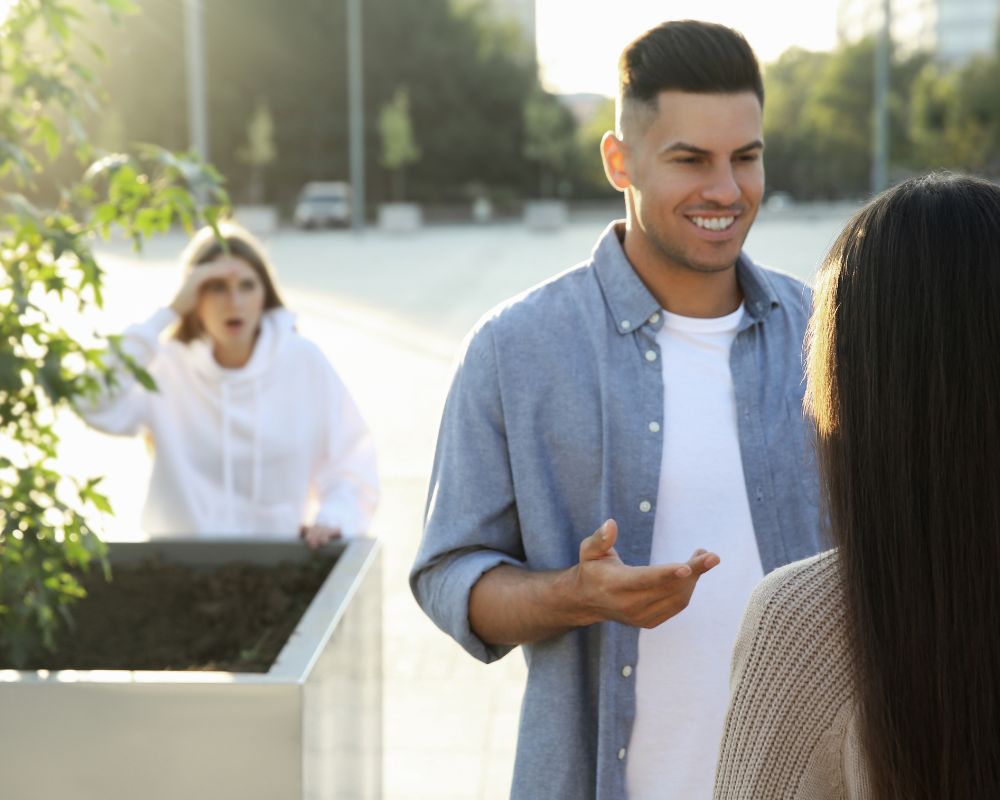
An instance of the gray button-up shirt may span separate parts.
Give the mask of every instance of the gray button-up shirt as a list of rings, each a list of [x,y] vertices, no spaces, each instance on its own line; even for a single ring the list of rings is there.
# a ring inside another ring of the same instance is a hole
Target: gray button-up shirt
[[[469,337],[445,406],[431,481],[425,533],[410,579],[415,597],[431,618],[475,657],[489,663],[511,650],[486,644],[469,629],[468,602],[471,588],[486,571],[505,563],[536,570],[561,570],[577,564],[580,542],[609,517],[619,522],[618,552],[625,564],[649,564],[654,517],[642,503],[657,496],[662,443],[663,385],[656,333],[663,323],[658,304],[630,266],[613,224],[603,233],[590,260],[523,294],[486,316]],[[810,289],[790,277],[760,268],[743,255],[736,266],[746,311],[730,354],[744,476],[757,541],[764,572],[819,551],[817,484],[809,427],[802,414],[803,381],[802,342],[810,305]],[[638,628],[606,621],[523,648],[529,670],[521,717],[512,798],[624,799],[626,758],[635,712],[633,666],[638,654]],[[705,770],[713,769],[717,753],[705,753]]]

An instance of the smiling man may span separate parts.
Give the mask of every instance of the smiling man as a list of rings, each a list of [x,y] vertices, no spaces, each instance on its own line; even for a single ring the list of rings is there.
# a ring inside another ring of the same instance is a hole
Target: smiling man
[[[724,26],[689,21],[664,23],[627,46],[620,63],[619,125],[601,141],[607,177],[625,195],[626,219],[607,228],[587,261],[489,313],[470,335],[444,410],[429,497],[424,537],[410,579],[415,596],[433,620],[476,657],[489,663],[521,644],[530,665],[511,797],[584,799],[709,798],[727,701],[730,654],[748,594],[766,571],[819,551],[817,483],[802,406],[802,342],[810,304],[809,290],[794,279],[757,266],[741,250],[764,193],[761,78],[757,61],[743,36]]]

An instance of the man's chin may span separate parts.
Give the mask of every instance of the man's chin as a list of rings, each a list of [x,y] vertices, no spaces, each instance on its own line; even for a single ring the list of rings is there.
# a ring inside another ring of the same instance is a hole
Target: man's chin
[[[690,270],[703,274],[713,274],[722,273],[733,269],[738,259],[738,252],[736,256],[723,259],[705,260],[699,260],[689,259],[681,264]]]

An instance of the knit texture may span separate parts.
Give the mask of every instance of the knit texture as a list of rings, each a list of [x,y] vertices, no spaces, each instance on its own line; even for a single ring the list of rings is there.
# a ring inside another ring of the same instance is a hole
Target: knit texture
[[[857,732],[854,673],[848,644],[840,562],[834,550],[771,572],[755,589],[748,606],[734,652],[731,679],[731,701],[726,720],[714,791],[715,800],[736,798],[758,800],[850,800],[872,798]]]

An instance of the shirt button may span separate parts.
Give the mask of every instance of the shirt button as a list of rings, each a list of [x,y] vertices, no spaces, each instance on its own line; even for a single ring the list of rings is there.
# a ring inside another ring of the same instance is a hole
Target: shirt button
[[[650,432],[655,433],[660,432],[660,426],[657,421],[650,422],[648,427]]]
[[[624,760],[626,755],[626,750],[625,748],[621,748],[618,752],[618,759],[620,760]]]
[[[623,677],[627,678],[631,676],[633,670],[630,665],[625,665],[622,669],[621,673]]]
[[[657,356],[656,352],[652,350],[647,350],[645,354],[646,361],[652,362],[656,360]]]
[[[631,328],[631,324],[628,320],[624,320],[620,322],[620,327],[621,329],[626,331],[630,329]]]
[[[649,322],[654,325],[659,322],[660,317],[659,313],[655,313],[649,318]]]
[[[648,513],[652,507],[650,502],[646,500],[642,500],[639,505],[639,510],[644,513]]]

